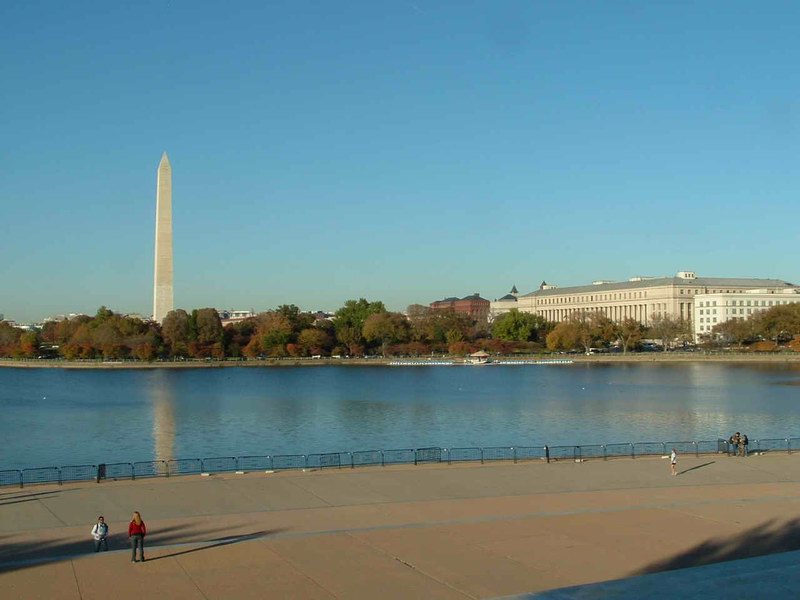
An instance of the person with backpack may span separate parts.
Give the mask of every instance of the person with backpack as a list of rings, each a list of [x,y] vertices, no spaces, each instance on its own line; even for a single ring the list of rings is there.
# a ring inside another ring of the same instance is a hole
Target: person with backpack
[[[131,562],[137,562],[136,553],[137,545],[140,551],[141,562],[145,562],[144,549],[144,538],[146,535],[146,527],[139,512],[135,511],[131,520],[128,531],[132,549],[132,555]]]
[[[109,529],[107,524],[105,522],[103,516],[99,516],[97,521],[91,530],[91,534],[94,540],[94,551],[99,552],[102,546],[103,551],[108,551],[108,547],[107,538]]]

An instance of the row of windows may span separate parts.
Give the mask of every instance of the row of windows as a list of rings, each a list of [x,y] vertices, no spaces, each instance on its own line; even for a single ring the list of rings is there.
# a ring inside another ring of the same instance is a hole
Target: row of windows
[[[708,290],[704,292],[707,293],[731,293],[731,290]],[[704,290],[691,290],[691,289],[686,291],[686,293],[691,294],[705,293],[702,291]],[[681,289],[679,294],[684,294],[685,290]]]
[[[770,306],[789,303],[789,301],[773,300],[765,301],[767,300],[757,300],[753,301],[749,300],[745,301],[740,299],[738,302],[738,306]],[[717,301],[701,301],[699,304],[700,307],[707,306],[717,306]],[[737,300],[730,300],[723,305],[728,306],[737,306]]]
[[[713,317],[713,321],[712,322],[712,318],[700,318],[699,321],[701,323],[707,322],[709,323],[713,322],[714,323],[718,322],[716,317]]]

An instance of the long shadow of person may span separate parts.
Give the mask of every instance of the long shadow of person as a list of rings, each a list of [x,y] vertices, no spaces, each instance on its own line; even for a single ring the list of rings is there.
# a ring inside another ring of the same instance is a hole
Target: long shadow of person
[[[285,528],[281,529],[265,530],[244,534],[208,540],[209,543],[198,547],[160,555],[148,558],[148,562],[150,562],[161,559],[174,557],[225,546],[272,535],[288,530]]]

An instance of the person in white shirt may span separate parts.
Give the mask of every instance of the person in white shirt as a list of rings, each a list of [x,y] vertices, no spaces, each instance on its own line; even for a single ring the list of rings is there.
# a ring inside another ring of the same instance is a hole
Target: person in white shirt
[[[107,541],[108,531],[108,526],[105,522],[103,516],[99,516],[97,522],[93,527],[91,531],[94,541],[95,552],[99,551],[102,546],[103,551],[108,551],[108,545]]]
[[[677,457],[676,450],[673,448],[670,455],[671,472],[673,476],[677,475],[676,467],[677,461]]]

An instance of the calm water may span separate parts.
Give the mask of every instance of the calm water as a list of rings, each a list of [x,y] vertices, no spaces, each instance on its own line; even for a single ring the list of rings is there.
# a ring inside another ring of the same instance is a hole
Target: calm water
[[[0,369],[0,468],[7,468],[194,457],[253,455],[435,446],[529,445],[667,440],[715,439],[741,429],[753,438],[800,436],[799,386],[800,365],[685,364],[681,365],[575,365],[560,366],[412,367],[341,367],[130,371],[38,369]]]

